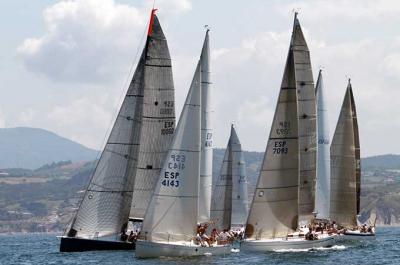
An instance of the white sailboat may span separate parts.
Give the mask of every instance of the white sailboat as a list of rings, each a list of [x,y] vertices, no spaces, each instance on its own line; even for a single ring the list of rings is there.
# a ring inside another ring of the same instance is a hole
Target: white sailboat
[[[143,258],[166,256],[196,256],[210,254],[226,254],[230,252],[230,247],[226,245],[209,247],[203,247],[194,243],[197,231],[199,199],[201,148],[201,117],[202,113],[201,102],[201,62],[199,60],[188,95],[185,102],[174,136],[148,208],[146,212],[140,237],[136,244],[136,257]]]
[[[111,132],[76,214],[61,238],[60,252],[96,250],[134,249],[134,243],[126,241],[128,222],[133,211],[136,216],[141,217],[143,208],[147,208],[148,200],[145,199],[151,195],[155,176],[159,174],[161,161],[165,156],[172,138],[175,121],[174,98],[174,91],[170,56],[166,39],[154,10],[152,10],[148,31],[146,43],[129,87],[126,94]]]
[[[346,229],[344,239],[354,239],[359,240],[361,237],[363,240],[376,238],[374,228],[370,231],[361,232],[358,228],[357,218],[360,211],[360,190],[361,178],[360,149],[359,134],[357,116],[355,103],[350,78],[348,84],[346,91],[335,132],[331,146],[331,197],[330,218]]]
[[[329,220],[330,199],[329,195],[330,193],[330,142],[328,122],[328,113],[326,105],[326,98],[325,94],[322,73],[320,69],[316,85],[317,112],[318,142],[317,162],[318,164],[317,169],[315,209],[316,215],[318,219],[322,219]]]
[[[241,249],[246,251],[268,251],[286,249],[306,249],[333,245],[334,238],[326,234],[319,234],[316,240],[306,240],[304,236],[308,229],[298,230],[301,226],[309,224],[313,218],[316,169],[316,109],[315,92],[309,53],[296,13],[295,15],[293,31],[279,96],[259,178],[247,222],[246,233],[247,239],[241,244]]]
[[[231,229],[237,229],[246,224],[248,213],[248,197],[246,169],[241,144],[234,127],[232,124],[231,129],[230,136],[221,168],[221,171],[214,188],[212,196],[211,215],[211,220],[215,222],[214,225],[218,230]]]

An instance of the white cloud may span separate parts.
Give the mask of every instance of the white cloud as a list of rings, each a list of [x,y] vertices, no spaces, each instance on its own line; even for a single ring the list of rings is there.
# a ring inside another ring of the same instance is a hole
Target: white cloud
[[[96,83],[107,82],[122,78],[137,54],[141,50],[149,16],[149,5],[138,7],[115,3],[114,0],[76,0],[68,1],[64,0],[47,8],[43,13],[47,33],[40,37],[26,39],[18,48],[18,52],[26,68],[30,71],[43,75],[55,81],[68,82],[91,82]],[[178,13],[190,10],[192,4],[187,0],[174,0],[172,1],[160,1],[157,5],[165,9],[165,13]]]

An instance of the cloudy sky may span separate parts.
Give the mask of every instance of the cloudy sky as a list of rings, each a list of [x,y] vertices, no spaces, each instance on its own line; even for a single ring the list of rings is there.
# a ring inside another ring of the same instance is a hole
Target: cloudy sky
[[[299,10],[299,17],[309,45],[315,77],[322,66],[328,102],[331,136],[334,130],[347,83],[347,78],[351,77],[359,116],[362,156],[390,153],[400,153],[400,110],[396,99],[400,98],[400,2],[395,0],[324,1],[254,0],[249,1],[211,0],[157,0],[158,15],[169,43],[172,60],[176,92],[177,114],[180,112],[202,45],[205,24],[211,25],[211,36],[215,145],[222,148],[227,143],[230,123],[235,124],[244,149],[264,151],[280,85],[292,27],[294,9]],[[0,127],[30,126],[47,129],[95,149],[101,148],[112,124],[132,74],[130,70],[136,63],[143,44],[143,35],[146,30],[152,1],[140,0],[6,0],[0,2],[0,33],[3,38],[0,44]]]

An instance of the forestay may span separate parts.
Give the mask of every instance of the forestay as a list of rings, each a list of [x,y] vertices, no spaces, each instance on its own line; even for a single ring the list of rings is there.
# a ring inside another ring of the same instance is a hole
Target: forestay
[[[139,219],[143,218],[151,197],[156,182],[172,139],[175,125],[174,89],[170,56],[166,39],[156,16],[154,16],[151,35],[148,37],[147,46],[146,63],[144,69],[145,74],[144,85],[144,99],[139,153],[131,208],[130,217]]]
[[[195,74],[173,138],[172,143],[169,149],[152,197],[144,218],[141,239],[158,242],[190,241],[196,234],[196,226],[198,210],[198,195],[200,171],[201,129],[201,72],[200,63],[197,66]]]
[[[324,219],[329,219],[330,197],[330,142],[328,122],[328,114],[326,104],[326,100],[322,75],[322,71],[320,69],[319,73],[316,86],[317,107],[318,137],[318,163],[317,170],[316,191],[316,195],[315,210],[317,214],[317,218]]]
[[[359,186],[360,180],[359,176],[360,168],[360,160],[359,156],[360,152],[356,111],[350,79],[340,112],[339,118],[333,138],[331,146],[331,200],[330,215],[331,219],[346,227],[353,227],[357,225],[357,216],[359,209]]]
[[[200,176],[199,201],[199,211],[198,222],[206,222],[210,220],[211,195],[212,189],[212,170],[213,148],[212,149],[213,141],[212,139],[213,135],[211,119],[213,111],[212,112],[211,93],[210,68],[210,63],[209,56],[210,52],[209,43],[209,30],[207,30],[203,45],[200,59],[201,77],[201,99],[202,103],[201,130],[201,153]]]

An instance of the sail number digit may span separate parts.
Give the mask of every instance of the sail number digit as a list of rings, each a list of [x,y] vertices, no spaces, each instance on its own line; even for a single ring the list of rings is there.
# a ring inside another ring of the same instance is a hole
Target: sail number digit
[[[170,171],[165,171],[164,173],[164,177],[161,183],[163,186],[172,187],[179,187],[180,183],[178,179],[179,175],[180,175],[179,171],[184,169],[185,168],[186,156],[182,154],[171,154],[169,158],[168,169],[172,170]]]
[[[276,130],[276,134],[279,135],[289,135],[291,132],[291,126],[289,121],[283,121],[279,122],[279,124],[280,128],[277,128]]]
[[[287,142],[285,141],[275,141],[273,147],[273,154],[281,155],[282,154],[287,154],[288,152]]]
[[[161,135],[173,134],[174,130],[174,122],[172,121],[165,121],[164,124],[164,128],[161,129]]]

